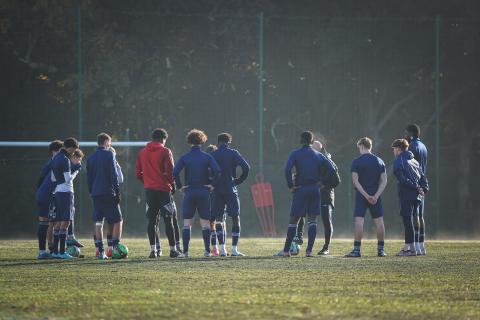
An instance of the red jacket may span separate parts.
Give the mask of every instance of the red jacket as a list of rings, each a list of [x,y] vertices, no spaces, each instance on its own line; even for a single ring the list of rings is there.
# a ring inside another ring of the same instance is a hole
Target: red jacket
[[[173,171],[174,162],[171,150],[167,148],[159,142],[152,141],[148,143],[146,147],[142,149],[138,155],[136,162],[136,167],[135,169],[137,178],[144,183],[144,189],[153,189],[168,192],[172,191],[174,186]]]

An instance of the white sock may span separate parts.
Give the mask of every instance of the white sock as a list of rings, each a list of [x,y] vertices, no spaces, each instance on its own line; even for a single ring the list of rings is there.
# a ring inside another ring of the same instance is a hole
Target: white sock
[[[223,252],[225,252],[225,244],[221,244],[220,246],[220,250]]]
[[[232,252],[237,252],[237,246],[232,246]]]
[[[151,251],[156,251],[156,246],[154,245],[150,245]]]
[[[420,246],[418,242],[416,242],[415,241],[414,246],[416,252],[420,252],[421,250],[420,251]]]
[[[419,248],[421,253],[424,253],[425,251],[425,249],[424,242],[420,242],[422,243],[419,243]]]
[[[46,253],[46,250],[39,250],[39,253],[42,254]]]

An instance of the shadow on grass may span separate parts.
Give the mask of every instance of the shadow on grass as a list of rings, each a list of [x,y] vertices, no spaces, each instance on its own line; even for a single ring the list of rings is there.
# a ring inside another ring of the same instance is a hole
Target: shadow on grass
[[[64,260],[54,259],[42,260],[19,258],[21,259],[0,259],[0,267],[5,268],[9,268],[23,266],[38,266],[55,265],[59,264],[68,266],[75,265],[123,265],[146,264],[152,265],[157,264],[162,264],[166,265],[173,264],[190,264],[199,262],[214,263],[240,263],[243,261],[267,261],[271,260],[286,261],[292,259],[304,258],[309,260],[316,259],[347,259],[340,255],[321,256],[306,258],[302,256],[298,256],[289,258],[279,257],[271,255],[273,256],[258,256],[236,257],[209,257],[169,258],[159,258],[155,259],[141,258],[116,259],[104,260],[99,260],[91,257],[89,258],[79,258],[72,260]]]

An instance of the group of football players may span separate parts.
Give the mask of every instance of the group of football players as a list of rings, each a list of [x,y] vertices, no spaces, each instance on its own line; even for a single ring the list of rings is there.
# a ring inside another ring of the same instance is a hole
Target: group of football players
[[[165,146],[169,134],[163,129],[155,129],[151,134],[151,140],[139,153],[136,162],[136,176],[144,185],[146,202],[147,232],[150,245],[150,258],[155,258],[162,255],[159,233],[159,223],[163,220],[171,258],[189,257],[191,230],[195,214],[199,214],[204,246],[204,256],[245,256],[238,249],[241,228],[240,219],[240,203],[237,187],[247,179],[250,167],[244,157],[236,150],[231,148],[232,134],[220,133],[217,137],[217,145],[208,146],[205,153],[201,148],[208,138],[203,131],[194,129],[187,133],[186,140],[192,148],[175,163],[170,149]],[[297,254],[303,242],[303,230],[306,218],[308,222],[306,256],[311,258],[317,232],[317,217],[321,216],[325,233],[325,242],[318,255],[328,255],[333,229],[332,216],[334,209],[334,189],[341,182],[337,167],[321,142],[314,140],[313,132],[305,131],[300,136],[301,147],[291,153],[285,167],[285,176],[292,198],[289,223],[284,248],[276,255],[288,257],[292,254]],[[62,259],[72,259],[66,248],[84,246],[74,237],[74,194],[73,181],[82,169],[83,154],[76,139],[69,138],[62,141],[56,140],[50,143],[49,150],[51,157],[42,169],[37,188],[39,259],[55,258]],[[426,177],[427,149],[420,139],[420,128],[416,125],[408,125],[404,139],[397,139],[392,144],[394,156],[393,172],[398,181],[398,191],[401,214],[405,230],[405,244],[396,256],[426,255],[425,247],[424,196],[429,189]],[[112,140],[108,134],[100,133],[97,137],[98,149],[88,157],[86,169],[89,192],[93,202],[94,242],[98,259],[107,259],[119,250],[122,231],[121,197],[120,186],[123,182],[123,174],[111,144]],[[365,213],[369,209],[377,231],[378,246],[377,255],[381,257],[386,256],[384,245],[385,232],[381,196],[387,185],[386,167],[384,161],[372,153],[372,139],[365,137],[356,142],[360,156],[353,161],[351,168],[352,182],[356,191],[354,215],[355,224],[354,249],[345,257],[360,257]],[[173,196],[176,191],[183,192],[183,227],[180,235],[176,207]],[[228,253],[226,246],[227,236],[225,220],[227,215],[231,217],[231,249]],[[104,221],[107,222],[107,249],[105,250],[103,240]],[[241,167],[241,175],[237,176],[237,167]]]

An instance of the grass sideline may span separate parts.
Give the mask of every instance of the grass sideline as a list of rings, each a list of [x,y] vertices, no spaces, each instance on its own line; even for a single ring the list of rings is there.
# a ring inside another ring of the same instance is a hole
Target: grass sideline
[[[290,258],[279,258],[271,256],[282,247],[283,239],[242,238],[240,248],[250,257],[242,258],[203,258],[200,238],[192,240],[191,259],[175,261],[165,256],[154,260],[146,258],[148,251],[147,240],[127,239],[121,241],[131,249],[127,260],[98,261],[93,259],[94,248],[90,240],[82,239],[88,246],[81,251],[87,257],[73,261],[33,260],[37,253],[36,242],[32,240],[0,240],[0,319],[45,318],[94,319],[270,319],[480,319],[480,241],[432,241],[427,244],[428,255],[423,257],[394,258],[401,245],[401,241],[386,241],[386,249],[389,256],[385,258],[375,258],[376,245],[374,241],[364,241],[361,259],[347,259],[340,257],[351,249],[352,241],[336,240],[332,243],[331,257],[306,258],[302,255]],[[320,240],[315,247],[321,247]]]

